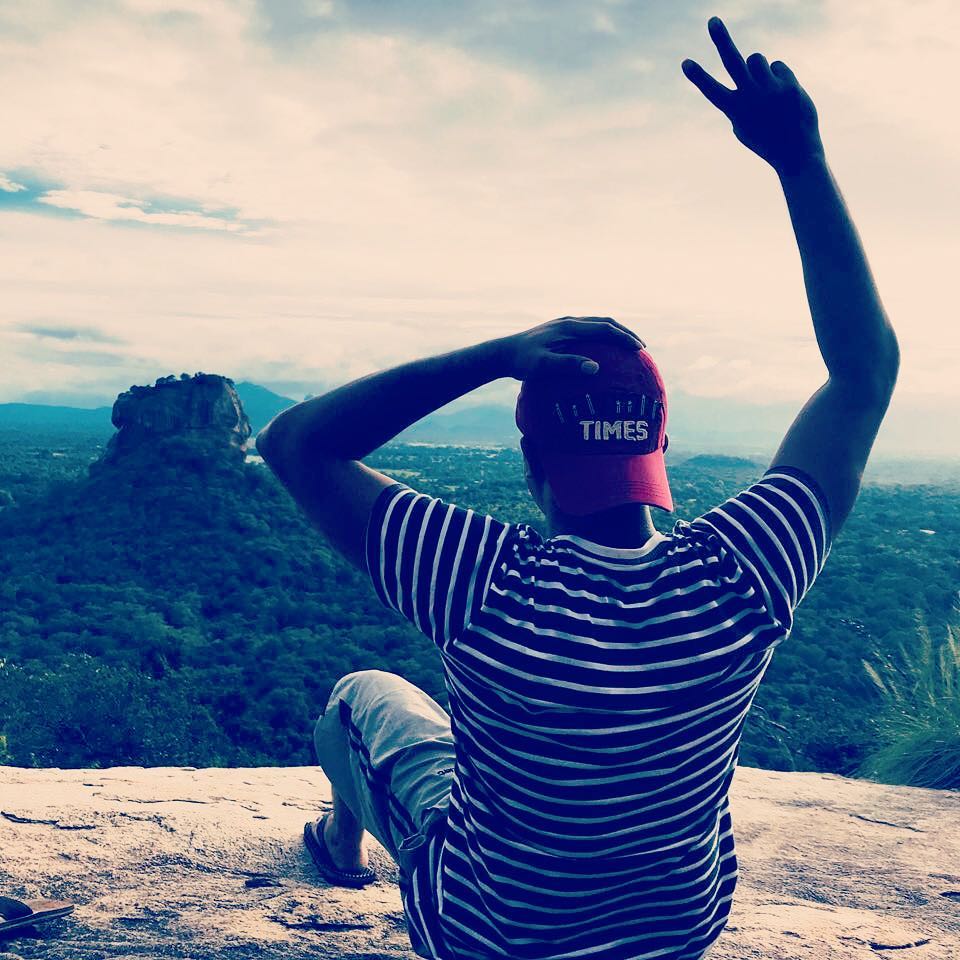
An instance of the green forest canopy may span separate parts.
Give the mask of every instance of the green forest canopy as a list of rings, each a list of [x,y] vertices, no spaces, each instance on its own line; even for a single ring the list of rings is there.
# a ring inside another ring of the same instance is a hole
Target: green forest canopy
[[[87,465],[102,452],[98,440],[51,435],[0,434],[0,763],[76,767],[124,764],[275,765],[312,763],[310,730],[334,680],[348,671],[373,667],[400,672],[446,703],[438,657],[430,642],[378,602],[364,576],[343,562],[305,521],[265,466],[191,457],[167,460],[150,470],[123,468],[87,476]],[[852,773],[874,744],[881,697],[861,661],[890,656],[916,637],[918,612],[936,636],[956,608],[960,563],[960,490],[941,487],[868,486],[835,546],[822,578],[798,613],[793,635],[777,652],[747,724],[741,762],[771,768]],[[370,464],[423,491],[514,521],[540,522],[524,486],[518,451],[510,449],[389,445],[370,458]],[[762,471],[749,462],[703,456],[670,466],[678,518],[690,519],[737,491]],[[661,530],[672,521],[659,513]]]

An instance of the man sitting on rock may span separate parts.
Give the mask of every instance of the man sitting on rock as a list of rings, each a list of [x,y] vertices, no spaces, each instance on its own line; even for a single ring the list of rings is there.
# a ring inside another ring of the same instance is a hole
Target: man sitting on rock
[[[651,523],[650,506],[673,509],[665,469],[667,402],[658,368],[636,335],[610,318],[562,318],[519,333],[368,376],[282,413],[258,438],[260,452],[310,517],[345,556],[369,572],[377,596],[437,643],[444,670],[451,714],[403,678],[380,671],[355,672],[337,682],[315,732],[318,757],[333,786],[333,815],[306,827],[306,841],[328,879],[357,887],[373,880],[362,841],[369,830],[398,861],[411,942],[421,956],[441,958],[573,958],[693,960],[703,955],[727,921],[738,873],[728,798],[746,715],[775,648],[789,635],[794,610],[815,579],[857,495],[863,469],[896,380],[899,353],[857,236],[825,160],[814,106],[787,66],[754,53],[745,63],[719,19],[708,27],[736,89],[721,85],[690,60],[682,66],[688,78],[732,121],[736,137],[777,171],[795,229],[816,334],[829,375],[792,424],[766,475],[743,493],[664,536]],[[516,410],[529,491],[544,514],[547,536],[416,492],[360,462],[405,428],[454,399],[502,376],[523,381]]]

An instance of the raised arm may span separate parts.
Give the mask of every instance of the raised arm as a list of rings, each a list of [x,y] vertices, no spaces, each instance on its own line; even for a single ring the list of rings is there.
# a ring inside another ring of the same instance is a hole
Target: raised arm
[[[737,138],[772,166],[780,178],[799,248],[815,333],[829,377],[803,408],[785,436],[772,464],[801,469],[818,482],[828,502],[834,534],[844,522],[858,494],[862,473],[894,388],[900,362],[897,340],[878,295],[859,236],[826,161],[813,102],[786,65],[755,52],[744,61],[721,20],[712,17],[707,27],[736,89],[724,87],[692,60],[683,61],[683,72],[731,122]]]
[[[601,339],[631,347],[643,346],[636,335],[610,318],[565,318],[544,323],[530,330],[375,373],[292,407],[278,415],[257,437],[257,449],[310,519],[346,557],[362,567],[364,561],[363,544],[368,519],[378,495],[394,481],[359,461],[417,421],[464,394],[501,377],[522,378],[567,372],[588,377],[597,371],[597,363],[578,352],[578,340]]]

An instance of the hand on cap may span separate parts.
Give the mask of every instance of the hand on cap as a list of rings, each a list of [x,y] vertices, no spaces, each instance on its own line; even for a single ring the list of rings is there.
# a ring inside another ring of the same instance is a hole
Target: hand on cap
[[[800,85],[790,68],[779,59],[770,64],[761,53],[753,53],[745,61],[722,21],[716,16],[708,21],[708,30],[723,63],[736,88],[732,90],[720,83],[693,60],[685,59],[682,64],[684,74],[732,123],[735,135],[742,143],[769,163],[780,173],[791,173],[803,168],[810,160],[823,158],[824,152],[818,128],[817,112],[812,100]]]
[[[577,341],[606,340],[632,350],[642,349],[645,345],[637,335],[611,318],[593,317],[563,317],[548,322],[521,333],[506,337],[502,342],[508,375],[519,380],[542,376],[573,375],[591,376],[598,371],[598,363],[586,355],[576,352]]]

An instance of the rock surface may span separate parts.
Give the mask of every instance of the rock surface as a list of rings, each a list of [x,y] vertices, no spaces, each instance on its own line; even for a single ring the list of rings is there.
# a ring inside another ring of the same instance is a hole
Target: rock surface
[[[103,459],[107,463],[114,462],[132,452],[162,444],[172,438],[187,438],[194,444],[218,452],[242,451],[251,434],[251,428],[232,381],[219,375],[199,373],[191,377],[185,374],[180,377],[169,376],[157,380],[155,386],[135,386],[119,395],[113,407],[112,420],[118,431],[111,439]]]
[[[0,767],[0,894],[67,898],[78,905],[70,917],[0,941],[0,951],[25,960],[131,960],[135,958],[179,958],[185,960],[274,960],[336,958],[344,960],[411,958],[392,860],[374,841],[369,854],[380,881],[361,891],[329,887],[318,877],[301,842],[302,825],[329,808],[329,783],[317,768],[36,770]],[[742,874],[729,926],[707,956],[712,960],[823,960],[876,957],[956,960],[960,953],[960,792],[882,786],[830,775],[777,773],[741,767],[735,778],[732,803]]]

